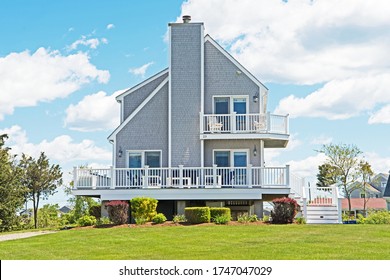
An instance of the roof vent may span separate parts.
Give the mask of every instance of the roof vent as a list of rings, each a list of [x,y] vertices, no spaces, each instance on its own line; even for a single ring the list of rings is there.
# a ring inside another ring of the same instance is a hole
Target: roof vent
[[[189,23],[191,20],[191,16],[189,15],[183,15],[182,17],[183,23]]]

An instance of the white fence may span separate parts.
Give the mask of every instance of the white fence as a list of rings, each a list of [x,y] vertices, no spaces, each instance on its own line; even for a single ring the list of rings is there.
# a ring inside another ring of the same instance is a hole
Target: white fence
[[[232,168],[228,167],[217,167],[215,164],[213,167],[195,168],[181,166],[173,168],[150,168],[146,166],[143,168],[118,168],[102,169],[74,168],[74,188],[90,188],[94,189],[101,188],[105,189],[110,188],[181,188],[189,187],[200,188],[219,188],[223,187],[232,188],[243,188],[262,187],[266,188],[279,187],[287,187],[290,185],[289,174],[289,166],[283,167],[254,167],[250,165],[242,168],[236,167]]]
[[[201,133],[217,133],[221,132],[226,133],[267,133],[288,134],[289,129],[288,116],[271,114],[270,113],[264,114],[239,114],[233,113],[231,114],[211,114],[201,115]]]

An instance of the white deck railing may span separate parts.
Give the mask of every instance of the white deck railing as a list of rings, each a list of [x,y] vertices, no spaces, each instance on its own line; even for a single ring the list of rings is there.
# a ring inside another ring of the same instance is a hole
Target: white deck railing
[[[303,191],[304,191],[304,197],[306,200],[307,205],[316,206],[322,206],[337,205],[338,203],[338,189],[335,187],[319,187],[313,188],[309,187],[305,187]]]
[[[108,189],[123,188],[220,188],[224,187],[229,188],[255,188],[290,187],[289,166],[283,167],[254,167],[250,165],[242,168],[236,167],[232,168],[228,167],[217,167],[215,164],[213,167],[195,168],[182,166],[171,168],[150,168],[147,166],[143,168],[118,168],[102,169],[74,168],[74,188]]]
[[[288,115],[277,115],[268,113],[266,114],[238,114],[235,113],[231,114],[200,114],[201,124],[200,129],[202,133],[221,133],[219,132],[228,133],[265,133],[288,134],[289,132]]]

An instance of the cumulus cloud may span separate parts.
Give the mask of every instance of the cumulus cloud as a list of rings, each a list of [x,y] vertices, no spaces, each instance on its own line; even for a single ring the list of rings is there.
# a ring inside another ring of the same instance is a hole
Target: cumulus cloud
[[[64,56],[58,51],[53,51],[43,48],[39,48],[34,54],[29,51],[25,51],[18,53],[12,53],[4,57],[0,57],[0,86],[1,90],[0,99],[0,120],[3,120],[5,114],[12,114],[16,107],[23,107],[34,106],[41,102],[49,102],[58,98],[64,98],[76,91],[82,86],[95,80],[100,83],[107,83],[110,77],[109,71],[99,70],[91,63],[88,55],[84,53],[73,54]]]
[[[66,110],[65,126],[73,130],[86,132],[91,131],[108,130],[112,130],[119,125],[120,106],[116,101],[115,97],[126,90],[120,90],[111,95],[107,95],[105,92],[101,91],[84,97],[81,101],[74,105],[70,105]]]
[[[182,3],[182,15],[190,14],[193,20],[205,22],[206,33],[209,33],[234,55],[239,61],[264,82],[269,82],[316,85],[323,85],[320,89],[305,97],[289,96],[280,102],[277,112],[287,112],[293,116],[316,117],[331,119],[344,119],[363,114],[372,113],[369,123],[386,122],[390,95],[387,92],[390,74],[390,61],[387,56],[390,45],[390,7],[385,0],[377,0],[374,5],[365,0],[329,0],[325,1],[293,0],[286,1],[250,0],[199,0]],[[214,13],[217,6],[219,13]],[[176,21],[181,21],[180,16]]]
[[[106,28],[108,30],[112,29],[116,26],[115,25],[111,23],[107,25]]]
[[[323,145],[330,144],[333,140],[333,138],[331,137],[329,137],[325,135],[319,135],[319,136],[314,138],[310,143],[310,144],[317,145]]]
[[[68,50],[73,50],[77,49],[80,45],[86,46],[92,49],[96,49],[101,43],[106,44],[108,43],[107,39],[105,38],[100,39],[96,38],[92,38],[88,39],[87,36],[82,35],[81,39],[77,40],[74,42],[69,46],[68,45]]]
[[[385,106],[376,112],[371,115],[368,121],[369,124],[376,124],[380,123],[385,124],[390,124],[390,104]]]
[[[0,134],[8,134],[9,138],[7,142],[7,147],[10,147],[13,154],[20,154],[24,153],[37,158],[42,151],[50,158],[62,164],[78,161],[103,161],[110,162],[111,158],[111,151],[99,147],[91,140],[86,139],[77,143],[68,135],[62,135],[57,137],[50,141],[44,140],[37,144],[29,142],[26,131],[17,125],[12,126],[12,127],[0,130]]]
[[[154,62],[151,62],[147,63],[143,65],[142,66],[137,68],[133,68],[129,69],[129,72],[137,76],[145,77],[146,72],[150,66],[154,64]]]

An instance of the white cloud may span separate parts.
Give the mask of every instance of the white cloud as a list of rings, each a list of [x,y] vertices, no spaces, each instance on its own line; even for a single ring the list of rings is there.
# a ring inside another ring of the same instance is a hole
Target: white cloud
[[[367,160],[370,164],[374,173],[383,173],[387,174],[390,170],[390,157],[383,156],[378,154],[375,152],[365,152],[364,155],[364,159]]]
[[[376,124],[381,123],[386,124],[390,124],[390,104],[385,106],[376,112],[371,115],[368,121],[369,124]]]
[[[0,86],[1,90],[0,99],[0,120],[3,120],[5,114],[12,114],[16,107],[24,107],[35,106],[39,102],[48,102],[58,98],[64,98],[76,91],[83,85],[91,82],[95,80],[101,83],[107,83],[110,76],[109,72],[104,70],[98,70],[90,61],[88,55],[84,53],[80,53],[64,56],[58,51],[51,51],[44,48],[39,48],[34,54],[29,51],[25,51],[20,53],[12,53],[4,57],[0,57]]]
[[[386,0],[378,0],[371,4],[365,0],[329,0],[325,1],[293,0],[286,1],[250,0],[199,0],[182,3],[182,15],[190,14],[195,22],[205,22],[206,33],[210,33],[217,40],[254,74],[263,81],[279,82],[297,84],[325,84],[322,88],[305,97],[289,96],[280,102],[277,112],[289,113],[293,116],[318,117],[330,119],[345,119],[377,110],[378,107],[390,105],[390,96],[387,92],[390,82],[390,61],[387,56],[390,45],[390,7]],[[374,112],[370,123],[383,122],[388,110],[385,106],[382,111]],[[219,13],[214,13],[217,6]],[[177,21],[181,22],[180,16]]]
[[[89,162],[88,161],[110,162],[112,153],[105,149],[99,147],[91,140],[85,139],[78,143],[73,140],[69,135],[62,135],[57,137],[50,141],[44,140],[37,144],[29,142],[26,131],[19,126],[15,125],[12,127],[0,130],[0,134],[8,134],[9,138],[7,141],[7,147],[10,147],[13,154],[20,154],[24,153],[37,158],[42,151],[51,159],[62,164],[79,161]]]
[[[298,147],[302,145],[302,141],[298,139],[298,135],[293,133],[290,137],[289,142],[286,148],[285,149],[277,148],[266,148],[264,152],[265,160],[266,165],[271,166],[276,166],[281,165],[280,163],[277,159],[281,154],[285,154],[294,150]]]
[[[308,178],[314,178],[318,172],[318,166],[324,163],[326,159],[325,155],[321,153],[319,153],[314,156],[310,156],[301,160],[292,160],[287,162],[287,164],[289,164],[291,168],[291,172],[303,178],[307,177]]]
[[[106,28],[108,30],[112,29],[116,26],[115,25],[111,23],[107,25]]]
[[[84,131],[112,130],[119,125],[120,104],[116,102],[115,97],[126,90],[120,90],[111,95],[107,95],[105,92],[101,91],[97,93],[85,96],[80,102],[75,105],[70,105],[66,110],[65,126],[73,130]]]
[[[108,43],[107,39],[105,38],[100,39],[100,40],[97,38],[92,38],[88,39],[87,36],[82,35],[81,39],[77,40],[71,44],[68,48],[68,50],[73,50],[77,49],[80,45],[86,46],[92,49],[96,49],[101,43],[106,44]]]
[[[144,77],[147,70],[150,66],[154,64],[154,62],[150,62],[148,63],[147,63],[143,65],[142,66],[137,68],[133,68],[129,69],[129,72],[135,75],[139,76]]]
[[[334,80],[327,83],[321,88],[305,97],[300,98],[293,95],[288,96],[280,101],[275,111],[280,114],[289,112],[291,117],[321,117],[333,120],[350,118],[372,110],[377,106],[390,103],[390,94],[387,92],[390,87],[390,72],[376,75],[356,76],[352,78],[339,80]]]

